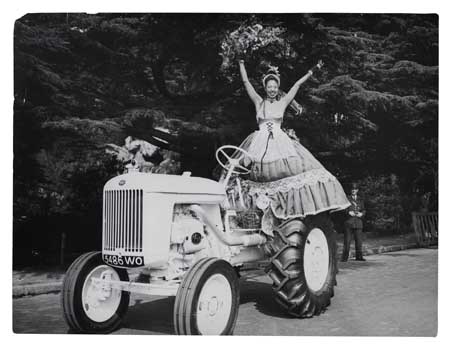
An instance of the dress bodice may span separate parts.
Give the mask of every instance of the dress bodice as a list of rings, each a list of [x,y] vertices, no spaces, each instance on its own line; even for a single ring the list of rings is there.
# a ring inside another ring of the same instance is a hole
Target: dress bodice
[[[286,106],[285,102],[282,97],[281,99],[272,102],[265,100],[262,101],[257,111],[256,116],[257,121],[258,125],[265,122],[269,121],[273,122],[277,124],[281,124]]]

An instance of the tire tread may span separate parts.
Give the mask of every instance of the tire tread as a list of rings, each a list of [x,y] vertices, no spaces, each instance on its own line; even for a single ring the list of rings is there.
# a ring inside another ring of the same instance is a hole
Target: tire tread
[[[271,245],[270,249],[275,252],[271,258],[269,264],[266,268],[266,272],[273,282],[272,288],[275,294],[275,300],[291,315],[296,317],[307,318],[320,314],[330,305],[330,300],[334,293],[334,287],[336,279],[335,244],[332,240],[332,232],[334,233],[331,221],[328,216],[322,214],[311,217],[307,217],[303,222],[297,219],[289,220],[281,224],[275,231],[275,242]],[[303,251],[306,241],[307,234],[315,227],[319,227],[324,232],[327,239],[330,258],[330,264],[329,273],[325,282],[320,291],[314,292],[308,288],[303,269]]]
[[[238,278],[235,270],[226,261],[216,258],[204,258],[196,263],[186,274],[180,286],[176,296],[173,315],[175,332],[178,335],[191,335],[199,333],[192,321],[192,316],[195,315],[195,311],[191,308],[196,306],[194,302],[198,295],[199,287],[204,276],[214,264],[217,264],[219,269],[222,263],[228,269],[232,269],[232,273]],[[234,328],[236,322],[239,304],[239,286],[237,282],[235,297],[235,310],[232,316],[232,323],[224,330],[225,334],[231,334]]]
[[[122,297],[118,312],[120,313],[113,321],[96,324],[87,322],[80,315],[81,310],[76,310],[77,304],[76,299],[79,292],[80,284],[79,277],[90,264],[101,261],[101,252],[95,251],[83,254],[79,257],[71,264],[66,273],[62,286],[60,302],[63,310],[64,318],[70,329],[77,333],[107,333],[111,332],[119,327],[121,322],[122,314],[125,314],[128,308],[129,300],[129,292],[122,291]],[[122,281],[128,281],[128,275],[126,270],[120,270],[116,269]]]

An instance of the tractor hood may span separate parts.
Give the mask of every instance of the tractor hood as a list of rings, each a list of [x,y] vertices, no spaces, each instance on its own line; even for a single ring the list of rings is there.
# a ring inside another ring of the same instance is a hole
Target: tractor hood
[[[109,180],[104,186],[104,190],[140,189],[141,189],[145,192],[162,193],[187,194],[200,194],[225,195],[225,191],[223,185],[215,181],[205,178],[186,176],[133,172],[126,174],[120,175]]]

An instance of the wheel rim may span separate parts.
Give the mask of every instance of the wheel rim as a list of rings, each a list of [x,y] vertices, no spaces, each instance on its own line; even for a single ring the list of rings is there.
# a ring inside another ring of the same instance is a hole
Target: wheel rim
[[[230,284],[226,277],[221,274],[215,274],[208,278],[203,287],[199,296],[197,308],[197,327],[200,333],[206,335],[217,335],[222,333],[225,329],[228,323],[230,317],[232,306],[232,289]]]
[[[329,266],[329,251],[326,237],[322,230],[315,228],[308,234],[306,241],[304,252],[304,270],[306,282],[311,290],[316,292],[322,288],[327,278]]]
[[[107,280],[120,281],[120,278],[117,272],[112,268],[106,265],[101,265],[91,271],[85,280],[82,291],[82,303],[84,311],[90,319],[96,322],[104,322],[110,319],[116,312],[119,306],[121,299],[121,290],[102,285],[101,283],[95,283],[93,278],[99,278],[103,280]]]

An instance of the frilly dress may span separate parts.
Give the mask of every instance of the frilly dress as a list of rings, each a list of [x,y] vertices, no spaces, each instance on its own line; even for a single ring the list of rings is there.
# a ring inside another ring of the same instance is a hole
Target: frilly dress
[[[252,157],[251,171],[245,180],[241,181],[246,207],[263,209],[267,215],[269,207],[275,217],[279,219],[300,218],[326,211],[335,211],[344,209],[350,205],[346,195],[339,181],[304,147],[298,142],[290,138],[281,128],[284,112],[287,106],[287,101],[281,98],[272,102],[264,100],[259,107],[256,117],[259,129],[248,136],[239,147],[250,153]],[[261,198],[266,204],[267,208],[261,208]]]

